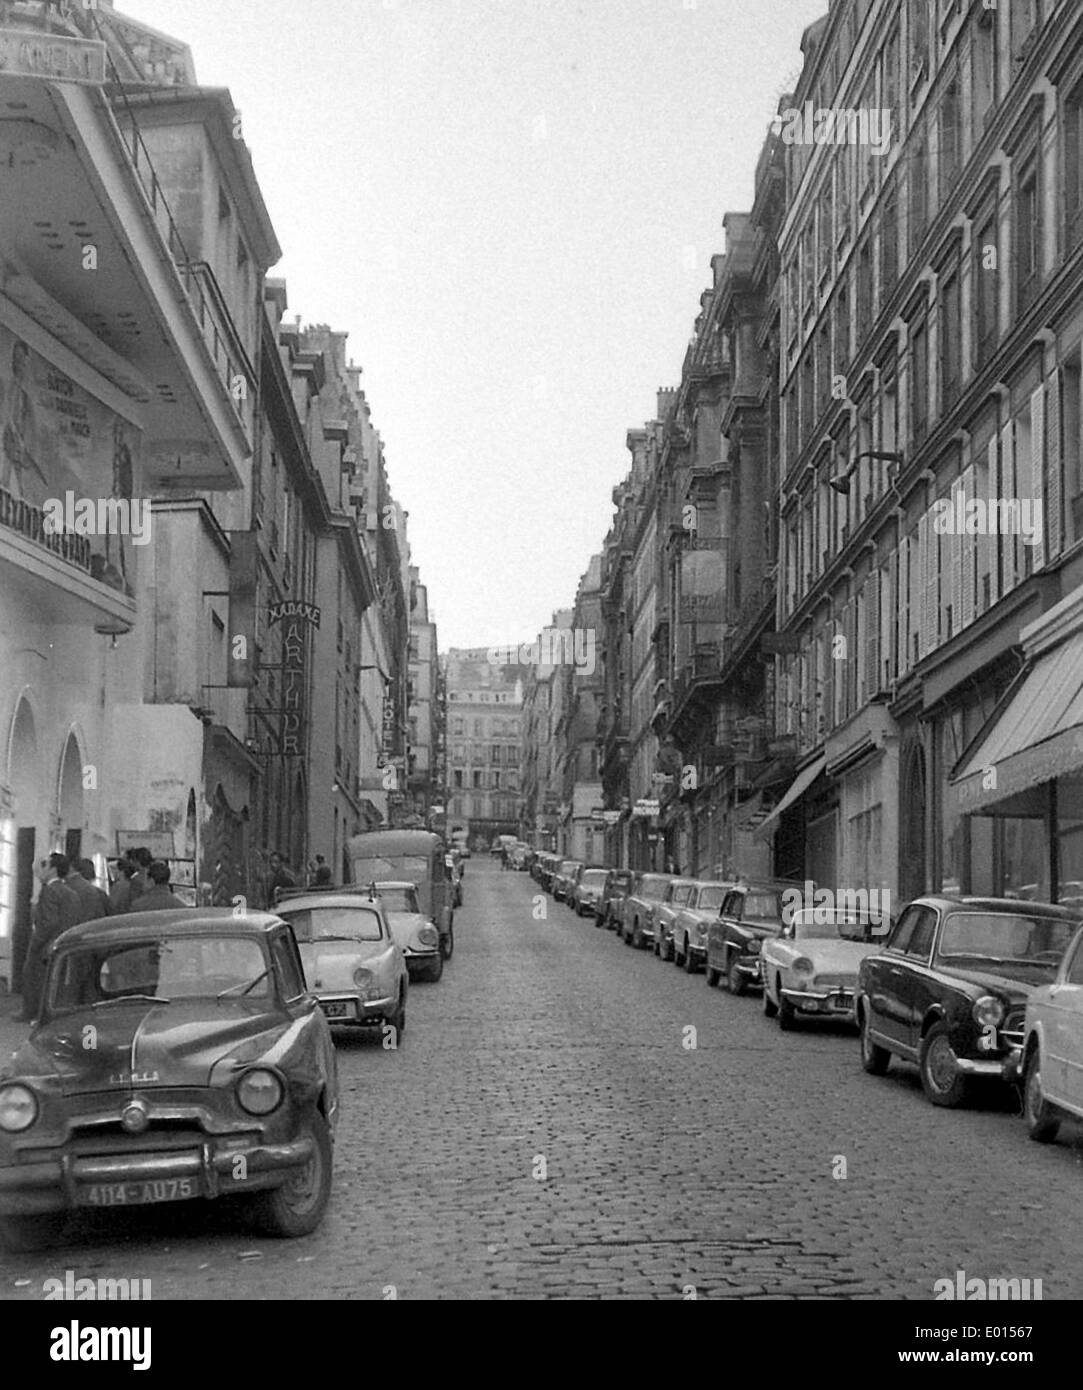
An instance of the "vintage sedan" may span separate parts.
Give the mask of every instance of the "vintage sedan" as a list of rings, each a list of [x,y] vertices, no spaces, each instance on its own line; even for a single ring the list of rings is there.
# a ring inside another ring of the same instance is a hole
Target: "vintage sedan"
[[[799,896],[806,885],[783,880],[759,880],[737,884],[725,895],[717,918],[710,923],[707,936],[706,974],[709,986],[724,978],[729,991],[739,996],[760,983],[759,953],[764,939],[777,933],[788,915],[787,902],[792,900],[788,895],[796,891]]]
[[[1051,983],[1080,920],[1078,913],[1048,904],[1015,900],[928,895],[907,904],[883,949],[860,962],[856,1014],[861,1033],[861,1058],[866,1072],[884,1075],[893,1055],[917,1064],[925,1094],[933,1104],[952,1108],[964,1102],[974,1077],[1013,1079],[1023,1039],[1026,1004],[1037,988]]]
[[[661,903],[667,885],[675,875],[648,872],[637,874],[630,891],[622,906],[622,914],[619,933],[628,945],[640,949],[654,942],[654,912]]]
[[[882,946],[883,925],[871,915],[844,908],[797,908],[774,936],[767,936],[759,951],[764,1014],[768,1017],[776,1017],[781,1030],[793,1029],[799,1015],[841,1017],[853,1023],[856,985],[860,962]]]
[[[573,882],[578,871],[582,866],[582,861],[571,859],[561,859],[552,879],[551,892],[555,900],[560,901],[564,900]]]
[[[50,949],[40,1017],[23,1045],[0,1066],[0,1241],[16,1251],[37,1248],[60,1238],[69,1213],[80,1207],[111,1214],[145,1204],[251,1194],[253,1211],[271,1234],[290,1237],[308,1234],[320,1225],[332,1184],[333,1140],[339,1105],[335,1051],[325,1017],[306,985],[298,947],[289,927],[274,914],[201,908],[152,911],[94,920],[63,932]]]
[[[605,886],[608,870],[603,867],[589,866],[581,870],[568,898],[568,904],[578,916],[585,915],[593,916]]]
[[[291,925],[296,936],[308,983],[330,1023],[359,1027],[390,1024],[399,1039],[405,1031],[408,976],[403,948],[395,939],[374,889],[369,896],[346,890],[299,895],[282,902],[276,911]]]
[[[595,925],[611,930],[619,926],[623,902],[629,891],[633,880],[633,872],[625,869],[612,869],[608,871],[603,891],[595,912]]]
[[[667,884],[663,896],[654,913],[654,932],[653,947],[655,955],[666,961],[673,959],[673,924],[679,910],[686,905],[696,884],[696,880],[685,878],[674,878]]]
[[[434,924],[422,911],[416,884],[404,881],[384,881],[375,883],[375,890],[386,917],[393,938],[402,949],[409,979],[436,983],[442,976],[444,961],[439,945],[439,934]]]
[[[1056,1138],[1062,1122],[1068,1116],[1083,1120],[1083,933],[1082,929],[1075,936],[1053,981],[1034,990],[1026,1005],[1023,1046],[1021,1059],[1023,1080],[1023,1112],[1030,1137],[1040,1142],[1050,1142]]]
[[[716,920],[726,895],[735,885],[730,881],[697,881],[687,902],[677,911],[673,925],[673,961],[690,974],[695,974],[706,961],[708,935],[711,924]]]

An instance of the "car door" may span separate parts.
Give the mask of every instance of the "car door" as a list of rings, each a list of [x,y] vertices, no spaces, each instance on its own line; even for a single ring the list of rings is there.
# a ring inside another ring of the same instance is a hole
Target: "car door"
[[[1051,988],[1045,1011],[1047,1021],[1045,1051],[1042,1061],[1043,1086],[1050,1098],[1061,1101],[1079,1114],[1083,1113],[1083,932],[1077,938],[1062,981]]]
[[[905,908],[884,951],[866,961],[866,991],[873,1029],[891,1041],[909,1047],[909,1030],[907,1021],[906,982],[908,963],[906,948],[921,919],[921,904],[913,904]]]
[[[745,895],[743,891],[735,890],[725,894],[718,916],[711,924],[708,933],[708,965],[724,974],[728,970],[725,944],[729,925],[739,923]]]
[[[761,978],[772,1002],[778,1004],[778,995],[769,981],[773,982],[776,976],[781,977],[783,987],[787,986],[787,971],[795,956],[795,942],[796,928],[792,921],[782,921],[777,933],[764,939],[761,948]]]
[[[943,995],[943,986],[936,981],[930,966],[934,940],[940,915],[935,908],[925,905],[915,908],[915,923],[907,938],[904,953],[906,961],[903,973],[898,979],[900,1004],[903,1022],[903,1042],[916,1051],[919,1046],[922,1023],[933,1003]]]

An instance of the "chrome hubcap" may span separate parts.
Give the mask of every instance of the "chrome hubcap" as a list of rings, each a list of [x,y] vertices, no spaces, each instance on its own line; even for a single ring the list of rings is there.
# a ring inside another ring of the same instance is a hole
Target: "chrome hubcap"
[[[934,1040],[927,1053],[927,1071],[930,1079],[936,1089],[941,1092],[949,1090],[957,1075],[956,1056],[951,1045],[945,1037],[941,1036]]]

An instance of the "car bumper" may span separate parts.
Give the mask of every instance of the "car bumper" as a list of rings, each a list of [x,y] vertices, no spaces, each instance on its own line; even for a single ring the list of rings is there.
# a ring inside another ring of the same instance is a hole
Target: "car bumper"
[[[738,973],[745,977],[748,982],[757,985],[762,985],[760,964],[758,955],[751,957],[739,957],[733,963]]]
[[[780,994],[799,1011],[817,1014],[825,1014],[834,1016],[853,1017],[855,993],[851,990],[821,991],[801,991],[783,987]]]
[[[64,1149],[56,1157],[0,1168],[0,1215],[30,1215],[79,1208],[101,1210],[105,1206],[126,1206],[156,1204],[141,1198],[129,1200],[128,1185],[189,1179],[193,1189],[188,1197],[174,1197],[169,1200],[209,1198],[276,1187],[304,1169],[314,1155],[314,1140],[308,1136],[284,1143],[270,1144],[258,1141],[216,1138],[185,1149],[78,1156]],[[125,1188],[125,1198],[104,1204],[90,1199],[93,1188]]]
[[[379,1023],[397,1006],[397,999],[393,996],[364,1001],[357,994],[342,994],[322,995],[316,997],[329,1023],[353,1024],[361,1026]]]

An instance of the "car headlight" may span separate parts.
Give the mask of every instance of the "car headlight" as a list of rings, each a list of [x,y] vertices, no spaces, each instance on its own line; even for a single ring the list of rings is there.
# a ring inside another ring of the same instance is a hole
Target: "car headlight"
[[[759,952],[761,944],[759,938],[752,938],[744,944],[743,949],[746,953],[754,954]]]
[[[798,957],[794,962],[792,968],[795,974],[806,975],[810,977],[814,974],[815,970],[813,962],[808,957]]]
[[[283,1089],[281,1081],[273,1071],[261,1068],[255,1068],[242,1075],[237,1086],[237,1099],[242,1108],[252,1115],[265,1115],[271,1113],[282,1103]]]
[[[999,1025],[1004,1018],[1005,1010],[1002,1001],[992,995],[986,995],[978,998],[975,1002],[973,1008],[973,1016],[979,1025],[983,1027]]]
[[[0,1089],[0,1129],[10,1133],[22,1132],[31,1127],[37,1118],[39,1109],[37,1097],[28,1087],[21,1085],[9,1085]]]
[[[439,934],[437,929],[431,925],[425,925],[418,930],[417,935],[418,940],[422,945],[430,947],[437,945],[439,938]]]
[[[701,941],[705,940],[707,933],[707,929],[705,924],[697,924],[696,929],[696,935],[698,940]]]
[[[353,978],[354,983],[358,990],[363,991],[369,990],[374,985],[374,977],[371,971],[363,968],[359,968],[354,971]]]

